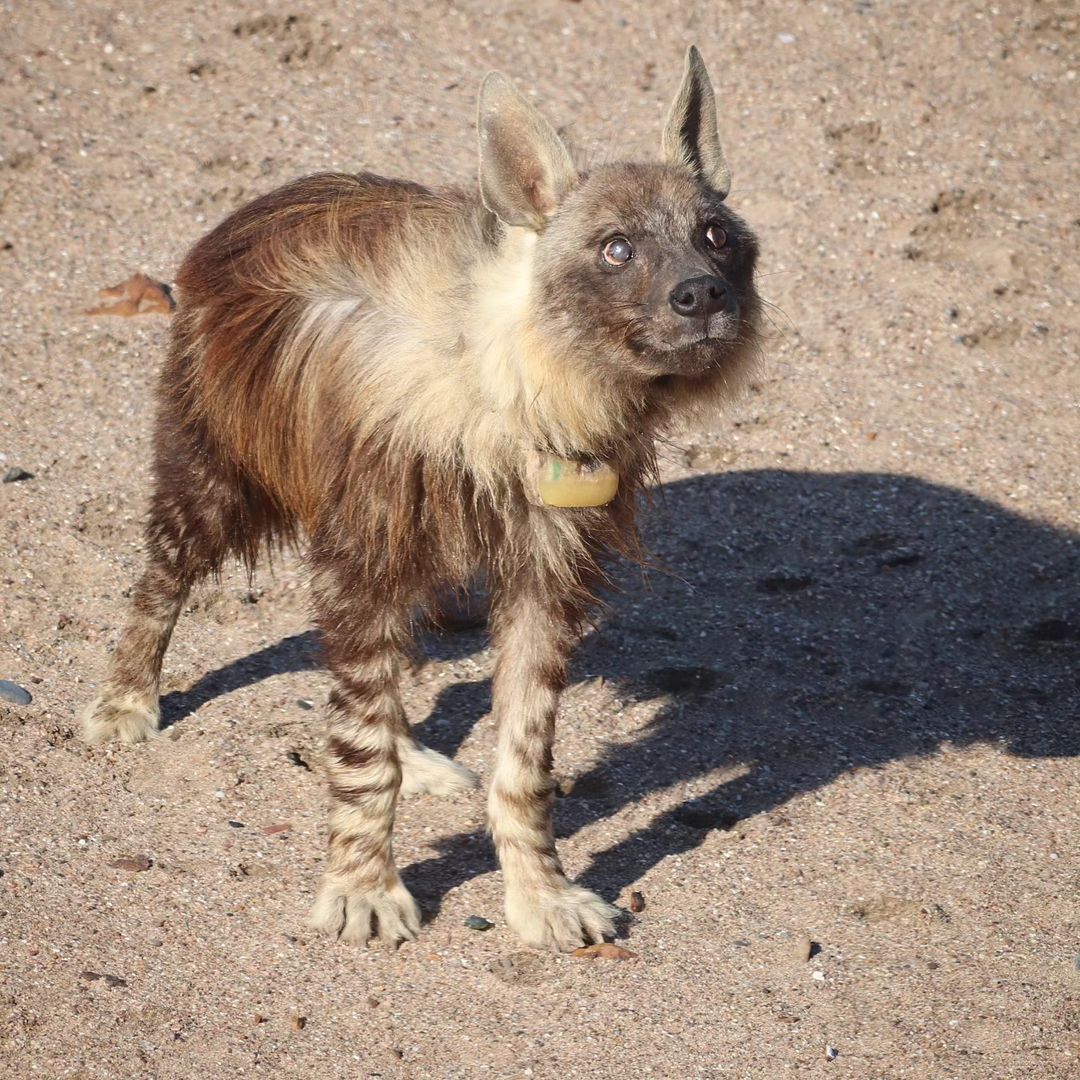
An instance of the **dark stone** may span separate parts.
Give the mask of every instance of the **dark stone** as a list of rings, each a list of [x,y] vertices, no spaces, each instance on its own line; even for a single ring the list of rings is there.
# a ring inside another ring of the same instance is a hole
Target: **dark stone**
[[[1032,640],[1039,643],[1053,643],[1080,640],[1080,628],[1064,619],[1051,617],[1038,622],[1028,628],[1027,633]]]
[[[673,666],[653,669],[646,673],[645,678],[648,684],[664,693],[678,694],[699,693],[713,689],[720,681],[720,673],[708,667],[685,667]]]
[[[856,684],[858,689],[885,696],[906,697],[911,693],[912,687],[902,681],[883,678],[871,678],[862,679]]]
[[[794,575],[780,573],[761,578],[757,583],[757,591],[773,594],[785,594],[800,591],[808,587],[813,583],[813,579],[808,575]]]
[[[32,701],[32,695],[22,687],[15,683],[4,679],[0,679],[0,698],[17,705],[29,705]]]
[[[33,478],[34,474],[20,467],[11,467],[4,473],[2,483],[13,483],[28,480]]]
[[[689,803],[675,810],[673,817],[679,823],[692,828],[703,830],[711,830],[730,831],[739,821],[738,815],[730,810],[710,808],[701,804]]]
[[[126,987],[128,982],[123,978],[115,975],[104,973],[98,973],[90,970],[86,970],[81,973],[81,978],[87,981],[94,981],[103,980],[109,988]]]
[[[889,554],[878,560],[878,566],[882,568],[891,568],[911,565],[922,560],[923,556],[920,552],[913,549],[900,549]]]

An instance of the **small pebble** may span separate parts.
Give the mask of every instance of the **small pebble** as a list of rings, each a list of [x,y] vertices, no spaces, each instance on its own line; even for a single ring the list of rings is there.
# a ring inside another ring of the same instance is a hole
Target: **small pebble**
[[[820,970],[816,970],[812,973],[811,977],[814,981],[824,982],[826,977],[824,972]]]
[[[629,910],[634,913],[639,913],[645,909],[645,899],[643,895],[640,891],[632,891],[629,903]]]
[[[93,981],[104,980],[105,984],[110,988],[127,987],[127,982],[124,978],[114,975],[106,973],[100,973],[88,970],[84,970],[81,974],[81,978],[87,981]]]
[[[108,863],[109,867],[132,872],[144,872],[149,870],[153,865],[152,861],[148,856],[142,855],[126,856],[115,859]]]
[[[308,710],[312,710],[316,707],[312,700],[304,698],[299,698],[296,703],[301,709]]]
[[[239,829],[245,827],[244,823],[236,820],[228,820],[227,823],[228,826]]]
[[[298,1032],[303,1030],[306,1026],[307,1022],[306,1016],[298,1015],[293,1015],[290,1021],[290,1025],[293,1030]]]
[[[495,924],[480,916],[475,915],[471,915],[463,920],[463,925],[468,928],[479,931],[486,931],[492,929]]]
[[[268,825],[262,828],[262,832],[266,835],[270,836],[285,833],[291,829],[291,825],[287,823],[280,824]]]
[[[794,954],[796,959],[800,961],[805,962],[809,960],[813,952],[813,942],[808,934],[802,933],[796,940],[794,948]]]
[[[22,687],[15,683],[4,679],[0,679],[0,698],[17,705],[27,705],[31,703],[32,697],[30,693]]]
[[[33,478],[34,474],[20,467],[11,467],[4,473],[2,483],[13,483],[28,480]]]
[[[825,1055],[827,1060],[831,1061],[836,1059],[838,1053],[836,1049],[829,1045],[827,1045],[825,1049]]]

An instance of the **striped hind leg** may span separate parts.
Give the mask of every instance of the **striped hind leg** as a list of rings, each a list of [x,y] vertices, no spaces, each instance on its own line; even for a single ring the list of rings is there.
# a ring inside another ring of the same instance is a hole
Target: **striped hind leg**
[[[215,467],[207,454],[171,433],[167,425],[159,421],[155,484],[145,534],[146,568],[134,587],[126,626],[111,658],[108,674],[96,697],[82,714],[83,735],[90,742],[141,742],[156,734],[159,724],[159,685],[164,656],[181,609],[191,588],[220,567],[228,552],[243,547],[236,523],[248,519],[243,493],[227,470]]]
[[[133,590],[127,624],[111,660],[108,675],[98,695],[82,714],[83,733],[88,742],[138,742],[152,737],[159,727],[159,686],[163,659],[179,615],[190,589],[209,575],[218,572],[229,553],[243,557],[252,569],[259,545],[278,524],[272,503],[214,451],[212,439],[201,426],[185,416],[179,399],[162,390],[154,444],[153,489],[145,533],[146,568]]]
[[[497,758],[489,796],[489,820],[504,876],[507,924],[530,946],[565,952],[614,933],[615,909],[593,893],[567,880],[556,851],[552,819],[554,792],[552,750],[556,712],[570,650],[576,641],[575,620],[558,597],[546,594],[543,584],[528,580],[497,600],[494,616],[494,634],[499,653],[494,679],[493,706],[498,728]]]
[[[84,738],[92,744],[114,741],[132,743],[145,741],[157,733],[159,722],[159,683],[164,655],[180,611],[190,587],[191,579],[176,558],[168,559],[160,550],[151,550],[147,568],[134,587],[128,621],[111,660],[108,675],[97,696],[81,715]]]

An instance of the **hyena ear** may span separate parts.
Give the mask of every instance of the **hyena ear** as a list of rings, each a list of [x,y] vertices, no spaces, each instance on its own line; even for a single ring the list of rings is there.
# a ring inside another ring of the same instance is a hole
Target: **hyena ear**
[[[719,141],[715,95],[704,63],[696,47],[690,46],[687,53],[682,83],[667,117],[662,142],[664,158],[670,164],[687,167],[723,198],[728,194],[731,184],[731,173]]]
[[[480,90],[478,114],[480,192],[485,206],[507,225],[527,227],[539,232],[577,180],[577,174],[568,151],[552,127],[518,92],[506,77],[497,72],[490,72],[484,80]]]

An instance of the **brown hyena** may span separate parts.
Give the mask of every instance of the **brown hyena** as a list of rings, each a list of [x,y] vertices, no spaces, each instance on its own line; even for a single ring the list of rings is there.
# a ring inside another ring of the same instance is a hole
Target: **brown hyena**
[[[153,492],[146,535],[147,563],[102,691],[84,717],[90,741],[148,739],[158,728],[159,673],[171,632],[191,586],[236,555],[251,569],[268,543],[305,542],[315,616],[333,682],[325,756],[331,800],[328,865],[310,918],[315,926],[349,941],[409,939],[418,932],[418,908],[399,878],[390,844],[397,797],[404,791],[452,792],[473,784],[470,772],[412,740],[398,685],[415,613],[430,608],[435,593],[484,573],[491,586],[492,634],[499,653],[492,698],[500,736],[489,798],[490,825],[505,877],[507,922],[528,944],[565,950],[612,933],[614,908],[565,877],[556,851],[551,821],[553,727],[567,661],[612,552],[636,553],[635,500],[654,469],[654,436],[730,395],[754,350],[759,303],[753,281],[757,243],[724,202],[731,180],[717,134],[715,97],[698,52],[692,49],[663,134],[662,162],[609,164],[581,173],[549,124],[498,73],[486,77],[479,98],[479,190],[426,187],[371,175],[320,174],[291,183],[239,209],[193,247],[176,278],[179,305],[158,392]]]

